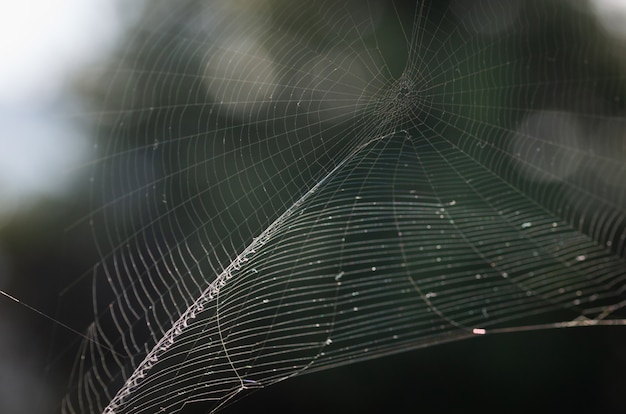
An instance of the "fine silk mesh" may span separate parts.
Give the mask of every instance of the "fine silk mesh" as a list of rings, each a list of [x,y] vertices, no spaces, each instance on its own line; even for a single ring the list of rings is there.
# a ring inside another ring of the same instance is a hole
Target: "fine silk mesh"
[[[148,3],[129,41],[107,73],[102,108],[97,111],[98,135],[91,175],[92,206],[89,222],[101,258],[88,279],[93,289],[93,321],[79,350],[63,413],[173,413],[199,402],[214,411],[252,391],[303,373],[484,334],[509,330],[622,323],[626,266],[626,161],[625,74],[623,60],[612,52],[591,14],[562,1],[499,1],[394,3],[386,1],[186,1]]]

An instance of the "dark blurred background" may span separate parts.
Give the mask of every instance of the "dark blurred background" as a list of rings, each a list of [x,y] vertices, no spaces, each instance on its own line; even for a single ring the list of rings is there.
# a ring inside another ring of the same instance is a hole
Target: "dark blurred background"
[[[120,108],[156,104],[185,105],[190,95],[163,92],[155,98],[147,90],[182,90],[188,86],[176,78],[160,77],[154,84],[138,76],[139,98],[147,102],[129,102],[127,86],[133,84],[119,67],[132,62],[135,70],[175,71],[182,65],[175,60],[184,46],[169,38],[157,46],[141,45],[148,39],[154,41],[161,25],[170,31],[190,32],[195,9],[190,7],[185,15],[179,8],[175,19],[160,21],[150,2],[57,0],[10,2],[0,18],[0,50],[3,62],[0,71],[0,118],[4,127],[0,139],[0,289],[82,333],[92,319],[91,269],[100,258],[88,220],[107,196],[93,191],[91,161],[103,158],[102,137],[116,136],[116,154],[135,146],[151,144],[157,134],[171,120],[183,119],[179,113],[168,113],[166,118],[133,119],[131,111],[116,113]],[[491,336],[431,347],[299,377],[265,389],[227,408],[224,412],[413,412],[526,411],[626,412],[626,331],[618,327],[552,330]],[[55,412],[68,381],[81,337],[8,298],[0,296],[0,413],[36,413]],[[626,3],[606,0],[554,2],[569,13],[587,16],[576,23],[577,36],[586,36],[584,53],[590,52],[589,45],[608,48],[615,57],[609,61],[592,60],[595,69],[583,74],[590,83],[614,77],[614,62],[624,63]],[[415,7],[412,1],[395,2],[396,14],[385,8],[381,40],[381,53],[394,76],[400,73],[406,58],[406,48],[399,40],[398,17],[409,28]],[[452,7],[459,24],[480,25],[470,2],[442,2],[430,10],[436,14]],[[531,27],[533,13],[541,14],[541,3],[513,2],[511,9],[525,10],[524,20],[502,16],[503,26],[521,24],[520,32]],[[555,30],[554,49],[576,51],[579,41],[564,24]],[[112,121],[120,113],[137,128],[117,129]],[[529,49],[547,42],[540,36],[523,37]],[[156,47],[174,60],[153,60]],[[190,123],[199,113],[187,112],[183,121]],[[479,1],[479,10],[490,8],[489,1]],[[142,138],[123,141],[123,133]],[[100,229],[117,226],[110,221],[102,223]],[[588,21],[588,31],[579,22]],[[177,132],[184,136],[184,124]],[[276,7],[289,7],[278,1]],[[323,155],[332,159],[333,151]]]

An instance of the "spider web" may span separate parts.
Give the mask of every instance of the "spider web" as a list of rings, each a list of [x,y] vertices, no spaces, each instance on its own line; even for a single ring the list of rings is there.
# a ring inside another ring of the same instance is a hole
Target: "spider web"
[[[93,319],[80,349],[63,411],[121,413],[179,412],[198,404],[212,412],[255,390],[300,374],[492,332],[623,323],[626,222],[624,143],[624,64],[603,45],[602,34],[588,29],[592,17],[561,2],[515,2],[509,7],[494,1],[402,4],[384,2],[278,1],[218,1],[151,4],[110,73],[102,110],[98,111],[98,141],[92,176],[92,212],[88,220],[101,258],[89,278],[76,279],[68,291],[87,283],[93,290]]]

